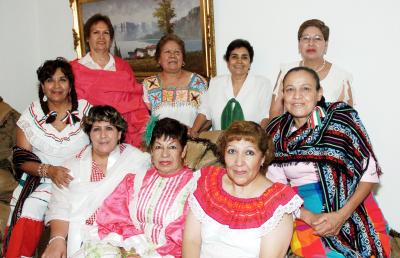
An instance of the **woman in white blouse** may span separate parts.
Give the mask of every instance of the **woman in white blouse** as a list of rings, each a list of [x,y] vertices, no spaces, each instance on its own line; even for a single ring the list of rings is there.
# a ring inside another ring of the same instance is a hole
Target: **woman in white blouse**
[[[196,136],[207,121],[211,121],[213,130],[225,130],[233,121],[240,120],[246,120],[260,123],[269,109],[271,92],[272,88],[270,82],[267,78],[257,75],[250,74],[249,72],[254,56],[254,52],[253,48],[247,40],[239,39],[235,39],[228,46],[224,57],[231,75],[223,75],[215,77],[210,82],[209,88],[206,94],[202,97],[198,115],[190,132],[192,136]]]
[[[282,80],[285,74],[292,68],[299,66],[304,66],[313,69],[318,75],[321,81],[321,85],[323,89],[324,97],[327,102],[343,101],[352,106],[354,105],[353,90],[351,87],[352,77],[349,73],[343,70],[339,67],[326,60],[324,57],[327,51],[329,38],[329,28],[323,21],[316,19],[312,19],[304,22],[300,25],[297,36],[298,40],[298,49],[302,59],[303,60],[290,63],[282,64],[273,93],[270,109],[268,115],[270,119],[280,115],[284,112],[282,92]]]

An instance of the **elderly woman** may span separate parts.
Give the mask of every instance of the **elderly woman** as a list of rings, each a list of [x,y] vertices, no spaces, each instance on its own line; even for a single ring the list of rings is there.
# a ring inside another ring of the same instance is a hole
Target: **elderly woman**
[[[65,167],[69,169],[69,173],[72,179],[68,187],[59,187],[54,184],[54,192],[49,205],[49,210],[46,216],[46,220],[50,225],[51,231],[49,243],[42,257],[87,257],[85,253],[79,253],[82,243],[85,239],[84,232],[90,232],[90,228],[97,220],[97,213],[104,201],[123,180],[132,180],[138,174],[143,174],[149,166],[149,157],[137,149],[127,144],[123,144],[127,125],[121,115],[112,106],[94,106],[90,111],[83,124],[84,130],[92,143],[82,150],[77,156],[65,163]],[[123,207],[116,207],[114,215],[118,214]],[[120,188],[124,192],[126,188]],[[68,236],[68,244],[65,242]]]
[[[155,56],[156,60],[162,69],[161,73],[144,79],[143,84],[144,94],[143,99],[152,114],[161,118],[168,117],[173,118],[190,127],[192,126],[197,115],[200,104],[200,97],[207,91],[207,83],[205,79],[199,75],[185,70],[183,68],[185,64],[185,48],[184,41],[174,34],[167,34],[160,39],[157,45]]]
[[[74,82],[74,78],[70,64],[61,57],[54,60],[47,60],[36,72],[40,83],[38,90],[39,100],[33,102],[23,113],[17,123],[17,129],[16,144],[13,155],[13,161],[18,172],[22,176],[17,187],[14,191],[10,205],[11,211],[4,243],[3,256],[8,257],[33,257],[44,227],[43,222],[52,190],[51,182],[58,186],[67,186],[72,179],[68,173],[68,169],[60,165],[66,160],[78,153],[80,149],[89,142],[87,137],[81,129],[81,120],[90,107],[86,100],[77,100]]]
[[[126,142],[137,147],[141,145],[142,134],[148,118],[148,112],[145,105],[142,100],[143,91],[141,85],[136,82],[135,76],[129,64],[121,58],[111,55],[109,51],[114,38],[114,30],[109,17],[99,14],[95,14],[87,20],[84,26],[84,37],[86,45],[89,51],[83,58],[70,62],[73,68],[78,97],[86,99],[93,105],[110,105],[117,109],[128,123],[128,127],[126,133]]]
[[[193,258],[200,257],[214,258],[235,257],[249,258],[264,257],[284,257],[290,242],[293,222],[292,214],[300,208],[302,201],[293,191],[290,187],[280,183],[273,183],[265,177],[266,169],[272,157],[271,141],[259,124],[248,121],[236,121],[221,135],[218,141],[221,159],[226,168],[212,167],[203,168],[194,193],[189,199],[190,209],[185,225],[183,249],[183,257]]]
[[[197,176],[188,168],[184,166],[183,160],[186,152],[187,132],[187,127],[176,120],[167,117],[156,122],[149,144],[153,166],[145,174],[129,175],[120,182],[118,186],[111,188],[110,191],[114,190],[103,202],[102,206],[97,210],[93,226],[86,226],[87,235],[80,253],[86,257],[96,253],[102,256],[112,253],[117,257],[124,255],[139,255],[143,258],[150,257],[182,257],[182,239],[184,222],[189,209],[187,203],[188,197],[195,187]],[[65,231],[58,235],[65,238]],[[62,237],[59,241],[63,243]]]
[[[283,64],[276,83],[269,113],[269,117],[273,118],[284,113],[284,109],[282,93],[282,80],[287,71],[294,67],[301,66],[307,67],[313,69],[318,75],[321,80],[321,85],[324,90],[324,96],[326,100],[330,102],[343,101],[352,106],[354,103],[351,85],[352,79],[351,75],[337,66],[327,61],[324,57],[327,51],[329,38],[329,28],[323,21],[316,19],[312,19],[304,22],[299,28],[297,37],[299,52],[302,58],[301,62],[295,62],[287,64]]]
[[[322,98],[323,90],[319,82],[318,74],[314,70],[304,67],[297,67],[290,70],[283,78],[283,95],[284,105],[287,112],[283,115],[271,121],[267,129],[273,138],[275,146],[275,158],[272,164],[268,169],[267,178],[274,182],[289,183],[304,200],[304,206],[301,211],[300,218],[296,220],[294,233],[291,246],[295,254],[304,257],[390,257],[389,237],[386,230],[384,218],[372,195],[371,190],[379,181],[378,176],[381,172],[365,129],[355,110],[343,102],[325,103]]]
[[[260,123],[269,109],[271,92],[271,85],[268,79],[261,76],[249,74],[250,67],[254,57],[254,52],[253,48],[248,41],[241,39],[236,39],[228,45],[224,58],[231,74],[219,76],[212,79],[207,93],[205,94],[199,109],[199,113],[190,133],[195,137],[207,121],[211,120],[213,130],[225,130],[233,121],[240,120],[246,120]]]

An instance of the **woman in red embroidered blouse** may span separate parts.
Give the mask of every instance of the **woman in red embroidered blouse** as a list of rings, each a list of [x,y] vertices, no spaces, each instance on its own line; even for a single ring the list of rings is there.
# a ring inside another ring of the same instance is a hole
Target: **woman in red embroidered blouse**
[[[225,164],[225,168],[213,167],[208,167],[201,169],[201,175],[195,191],[189,199],[190,211],[186,221],[183,246],[183,257],[205,257],[209,258],[216,257],[284,257],[291,239],[293,218],[291,214],[299,209],[302,203],[300,197],[294,193],[291,188],[283,184],[270,182],[264,175],[272,156],[271,141],[259,125],[253,122],[245,121],[236,121],[221,136],[218,142],[221,161]]]

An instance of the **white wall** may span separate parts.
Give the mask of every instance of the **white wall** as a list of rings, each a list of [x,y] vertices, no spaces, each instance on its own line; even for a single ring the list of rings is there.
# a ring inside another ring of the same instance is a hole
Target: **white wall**
[[[266,76],[274,82],[279,69],[279,63],[298,60],[296,35],[299,24],[308,18],[321,18],[331,27],[331,36],[327,59],[353,73],[354,85],[357,89],[356,96],[359,110],[372,139],[378,157],[384,172],[377,198],[391,226],[400,231],[400,203],[397,199],[400,180],[396,158],[397,151],[396,146],[400,146],[400,138],[395,134],[400,131],[399,114],[397,107],[399,92],[398,65],[396,61],[400,60],[400,17],[398,13],[400,5],[397,0],[334,0],[330,1],[318,0],[282,0],[278,1],[266,0],[214,0],[217,65],[218,74],[226,73],[227,69],[222,57],[229,42],[236,38],[244,38],[249,40],[255,48],[255,58],[251,71]],[[72,47],[71,29],[72,25],[72,14],[67,0],[0,0],[0,30],[3,34],[0,41],[0,95],[21,112],[37,95],[36,69],[46,59],[64,56],[70,59],[75,57]]]
[[[36,69],[46,60],[61,56],[71,59],[76,56],[73,50],[72,29],[72,14],[69,8],[69,1],[65,0],[0,0],[0,30],[3,34],[0,41],[0,78],[0,95],[6,101],[11,104],[20,112],[24,110],[31,101],[37,97],[37,84]]]
[[[228,71],[222,57],[229,42],[236,38],[244,38],[251,42],[255,50],[255,58],[251,68],[252,72],[267,76],[274,84],[278,73],[280,63],[300,60],[297,47],[297,31],[300,24],[305,20],[312,18],[318,18],[326,22],[331,30],[327,59],[342,67],[353,74],[356,93],[357,108],[368,130],[384,174],[381,178],[381,185],[377,193],[377,198],[387,220],[393,228],[400,231],[400,203],[398,199],[400,186],[400,176],[398,162],[400,139],[397,135],[400,130],[398,99],[400,93],[399,76],[400,44],[400,17],[397,13],[400,9],[400,3],[396,0],[354,0],[350,1],[344,0],[325,1],[321,0],[282,0],[278,1],[266,0],[214,0],[217,67],[218,74],[227,73]]]

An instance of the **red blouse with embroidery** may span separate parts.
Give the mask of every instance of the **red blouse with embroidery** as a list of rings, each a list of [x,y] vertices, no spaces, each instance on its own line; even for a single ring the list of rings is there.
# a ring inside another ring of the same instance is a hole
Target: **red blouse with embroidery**
[[[210,217],[219,223],[228,226],[232,229],[241,229],[258,228],[268,221],[272,217],[279,206],[283,206],[289,203],[296,194],[289,186],[279,183],[275,183],[263,192],[261,196],[254,198],[241,198],[235,197],[226,192],[222,187],[222,177],[227,171],[223,168],[211,166],[201,169],[201,176],[198,181],[198,185],[193,195],[205,213]]]

